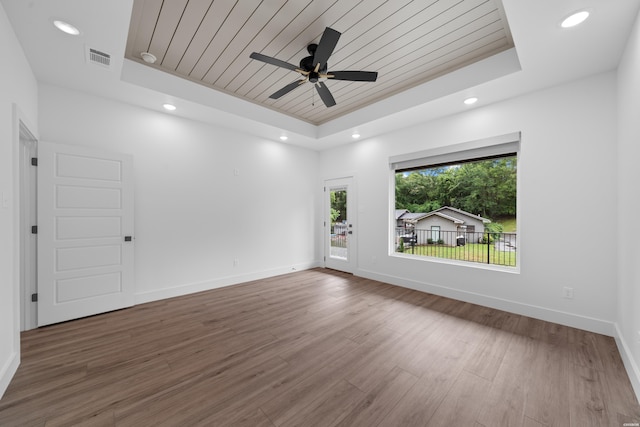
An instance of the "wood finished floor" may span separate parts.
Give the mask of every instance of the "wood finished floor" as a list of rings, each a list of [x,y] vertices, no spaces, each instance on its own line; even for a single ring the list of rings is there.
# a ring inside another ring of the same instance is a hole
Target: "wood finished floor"
[[[0,404],[0,426],[278,426],[582,426],[616,426],[640,422],[640,409],[612,338],[327,270],[317,269],[157,302],[26,332],[22,336],[22,363]]]

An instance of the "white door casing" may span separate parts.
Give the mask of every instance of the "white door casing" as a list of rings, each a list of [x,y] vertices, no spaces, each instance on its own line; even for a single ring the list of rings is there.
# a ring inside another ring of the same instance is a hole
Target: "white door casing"
[[[356,268],[356,260],[357,230],[355,204],[355,194],[352,176],[347,178],[331,179],[325,181],[324,225],[325,267],[350,273],[354,272]],[[340,226],[332,227],[331,210],[331,192],[343,192],[344,191],[346,195],[346,217]]]
[[[38,241],[37,245],[38,267],[38,327],[131,306],[134,302],[133,193],[132,157],[126,154],[110,153],[90,148],[43,142],[38,142],[38,153],[37,189],[38,195]]]
[[[20,128],[20,151],[19,155],[20,163],[20,283],[22,307],[21,326],[21,331],[29,330],[37,327],[37,306],[31,301],[31,295],[37,292],[37,271],[36,266],[37,254],[36,250],[37,244],[37,235],[32,233],[31,226],[37,223],[37,209],[36,190],[37,168],[32,165],[31,159],[36,157],[37,151],[37,141],[22,122]]]

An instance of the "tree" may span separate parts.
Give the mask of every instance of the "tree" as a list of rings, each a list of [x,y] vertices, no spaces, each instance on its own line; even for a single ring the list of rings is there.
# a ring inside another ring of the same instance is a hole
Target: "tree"
[[[436,185],[437,175],[432,173],[432,169],[424,173],[426,171],[415,171],[408,174],[400,173],[396,175],[396,209],[406,209],[412,212],[428,212],[439,208],[443,206],[439,201],[437,195],[438,190]]]
[[[330,194],[331,214],[331,218],[332,222],[342,221],[347,219],[347,209],[346,211],[347,194],[346,190],[331,190]]]
[[[460,209],[489,218],[494,218],[504,216],[514,216],[516,212],[516,185],[517,167],[516,156],[470,162],[409,172],[396,173],[396,209],[406,209],[412,212],[429,212],[444,206],[449,206]]]

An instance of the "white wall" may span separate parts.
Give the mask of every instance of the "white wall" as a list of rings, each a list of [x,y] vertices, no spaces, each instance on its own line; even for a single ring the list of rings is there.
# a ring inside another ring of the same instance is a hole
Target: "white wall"
[[[318,175],[319,156],[317,152],[218,128],[163,112],[149,110],[53,86],[41,85],[40,90],[40,141],[90,146],[134,155],[135,185],[135,271],[137,302],[143,302],[292,271],[319,265],[315,247],[320,189]]]
[[[640,262],[640,251],[635,225],[639,223],[640,205],[640,169],[637,164],[640,157],[640,100],[638,96],[640,92],[640,14],[634,29],[630,36],[624,55],[618,70],[618,116],[619,122],[618,189],[619,261],[619,284],[617,317],[619,346],[624,348],[625,363],[630,374],[636,393],[640,397]]]
[[[485,107],[474,108],[467,112],[321,153],[321,177],[328,178],[353,171],[357,180],[359,256],[357,274],[389,282],[611,335],[616,314],[616,262],[618,253],[616,235],[616,74],[611,72],[561,86],[537,92]],[[521,271],[517,274],[439,262],[411,260],[389,255],[390,189],[389,157],[435,147],[475,140],[509,133],[522,131],[519,171],[518,241]],[[574,287],[575,299],[562,299],[564,286]]]
[[[17,162],[19,129],[16,125],[19,119],[25,121],[33,133],[37,133],[35,126],[37,122],[37,84],[35,78],[9,22],[4,9],[0,3],[0,70],[0,398],[4,392],[19,363],[19,333],[20,329],[18,297],[19,293],[18,236],[19,221],[18,214],[19,203]]]

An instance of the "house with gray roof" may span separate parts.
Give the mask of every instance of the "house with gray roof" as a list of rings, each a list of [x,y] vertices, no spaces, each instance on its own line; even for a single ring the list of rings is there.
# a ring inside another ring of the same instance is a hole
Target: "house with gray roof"
[[[456,208],[446,206],[427,213],[404,213],[400,218],[403,222],[403,228],[412,230],[417,237],[416,242],[420,245],[442,241],[444,244],[455,245],[457,238],[464,236],[465,241],[477,242],[481,239],[485,229],[485,224],[492,222],[488,219]]]
[[[403,216],[410,212],[406,209],[396,209],[395,212],[396,227],[404,227],[404,225]]]

